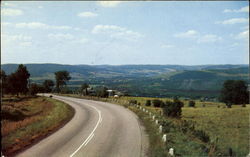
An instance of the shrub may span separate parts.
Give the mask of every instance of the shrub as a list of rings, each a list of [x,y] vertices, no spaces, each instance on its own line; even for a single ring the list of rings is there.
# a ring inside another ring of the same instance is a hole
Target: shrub
[[[206,143],[209,142],[210,138],[209,135],[208,135],[202,130],[194,130],[193,135],[200,139],[202,141]]]
[[[19,110],[12,107],[8,107],[6,106],[2,108],[1,114],[1,118],[4,119],[8,120],[15,121],[23,120],[26,116]]]
[[[193,121],[188,121],[185,120],[181,121],[181,123],[179,127],[179,128],[183,133],[190,132],[194,131],[195,130],[194,123]]]
[[[132,100],[129,101],[129,104],[137,104],[137,100],[132,99]]]
[[[242,104],[242,107],[246,107],[246,104]]]
[[[172,102],[170,101],[166,101],[165,106],[163,109],[164,116],[165,115],[169,117],[171,117],[180,118],[181,116],[181,112],[182,112],[181,108],[184,106],[183,102],[179,101],[181,100],[176,99]]]
[[[161,107],[165,106],[164,102],[158,99],[154,99],[152,102],[154,107]]]
[[[226,104],[227,108],[231,108],[232,106],[232,104],[230,103],[228,103]]]
[[[151,106],[151,100],[147,100],[145,106]]]
[[[167,133],[170,132],[171,127],[172,128],[174,128],[174,126],[172,122],[170,121],[165,120],[161,122],[161,123],[163,130],[162,129],[163,133]]]
[[[189,107],[195,107],[195,101],[191,100],[190,100],[188,104]]]

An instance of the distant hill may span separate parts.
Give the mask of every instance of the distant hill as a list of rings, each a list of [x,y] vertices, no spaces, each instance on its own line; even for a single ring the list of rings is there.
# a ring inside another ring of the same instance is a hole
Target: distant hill
[[[79,87],[82,83],[86,82],[92,85],[104,85],[110,88],[120,90],[136,96],[157,96],[161,97],[177,95],[183,96],[194,97],[204,96],[213,97],[218,96],[219,91],[224,81],[228,79],[240,79],[248,81],[248,77],[249,69],[248,65],[201,65],[195,66],[173,65],[121,65],[117,66],[107,65],[73,65],[51,64],[25,64],[31,75],[31,80],[34,82],[40,83],[47,79],[54,79],[54,72],[61,70],[65,70],[69,71],[72,78],[69,83],[69,87]],[[0,68],[9,74],[17,70],[18,64],[4,64]]]

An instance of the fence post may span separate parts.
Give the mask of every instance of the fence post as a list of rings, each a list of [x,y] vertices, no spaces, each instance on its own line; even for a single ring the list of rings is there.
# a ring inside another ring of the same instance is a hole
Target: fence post
[[[159,128],[159,132],[162,133],[162,125],[160,125]]]
[[[165,144],[166,140],[166,134],[164,134],[162,138],[162,140]]]
[[[174,156],[174,149],[172,148],[169,149],[169,154],[172,156]]]
[[[155,120],[155,123],[158,124],[158,120]]]

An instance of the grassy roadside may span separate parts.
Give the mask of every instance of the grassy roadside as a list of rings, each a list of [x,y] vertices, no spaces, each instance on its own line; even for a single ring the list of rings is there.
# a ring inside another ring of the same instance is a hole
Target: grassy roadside
[[[69,121],[73,117],[74,113],[74,109],[68,105],[60,101],[49,98],[43,97],[36,97],[34,98],[27,98],[17,101],[4,101],[1,107],[2,113],[1,111],[2,118],[1,123],[2,125],[1,130],[2,138],[1,142],[3,154],[7,156],[14,156],[18,152],[37,142],[57,130]]]
[[[150,140],[150,156],[155,156],[154,154],[161,156],[158,152],[162,152],[163,157],[170,147],[176,148],[177,156],[229,156],[229,149],[232,149],[233,155],[240,156],[246,156],[249,152],[249,125],[250,105],[243,107],[239,105],[233,105],[232,108],[226,108],[225,104],[217,102],[206,102],[196,101],[196,108],[188,107],[188,101],[184,101],[185,106],[182,109],[182,118],[178,120],[168,118],[161,115],[162,109],[150,106],[149,107],[144,105],[147,99],[153,100],[157,98],[135,97],[108,98],[82,97],[77,95],[67,94],[66,96],[104,101],[122,105],[129,108],[139,116],[147,130]],[[149,120],[148,115],[132,105],[128,105],[130,100],[136,100],[143,107],[155,115],[156,115],[160,122],[167,123],[167,128],[170,123],[169,130],[165,131],[169,140],[165,146],[164,146],[156,141],[161,141],[161,136],[157,131],[159,126],[157,126]],[[164,98],[163,101],[169,100],[168,98]],[[208,142],[204,142],[208,138],[209,138]],[[157,146],[158,150],[153,147]]]

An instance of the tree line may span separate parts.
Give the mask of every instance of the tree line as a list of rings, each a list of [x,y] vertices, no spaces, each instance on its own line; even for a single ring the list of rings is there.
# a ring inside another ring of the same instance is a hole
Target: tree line
[[[65,71],[58,71],[54,73],[55,75],[55,79],[56,83],[52,80],[47,79],[41,84],[31,83],[30,79],[30,74],[27,69],[23,64],[20,64],[15,72],[11,73],[10,75],[6,75],[5,71],[1,70],[0,74],[1,78],[1,97],[5,94],[9,94],[19,96],[20,94],[27,95],[34,95],[38,93],[47,93],[52,92],[54,85],[56,84],[55,91],[59,93],[66,84],[66,82],[70,80],[71,78],[69,72]]]

